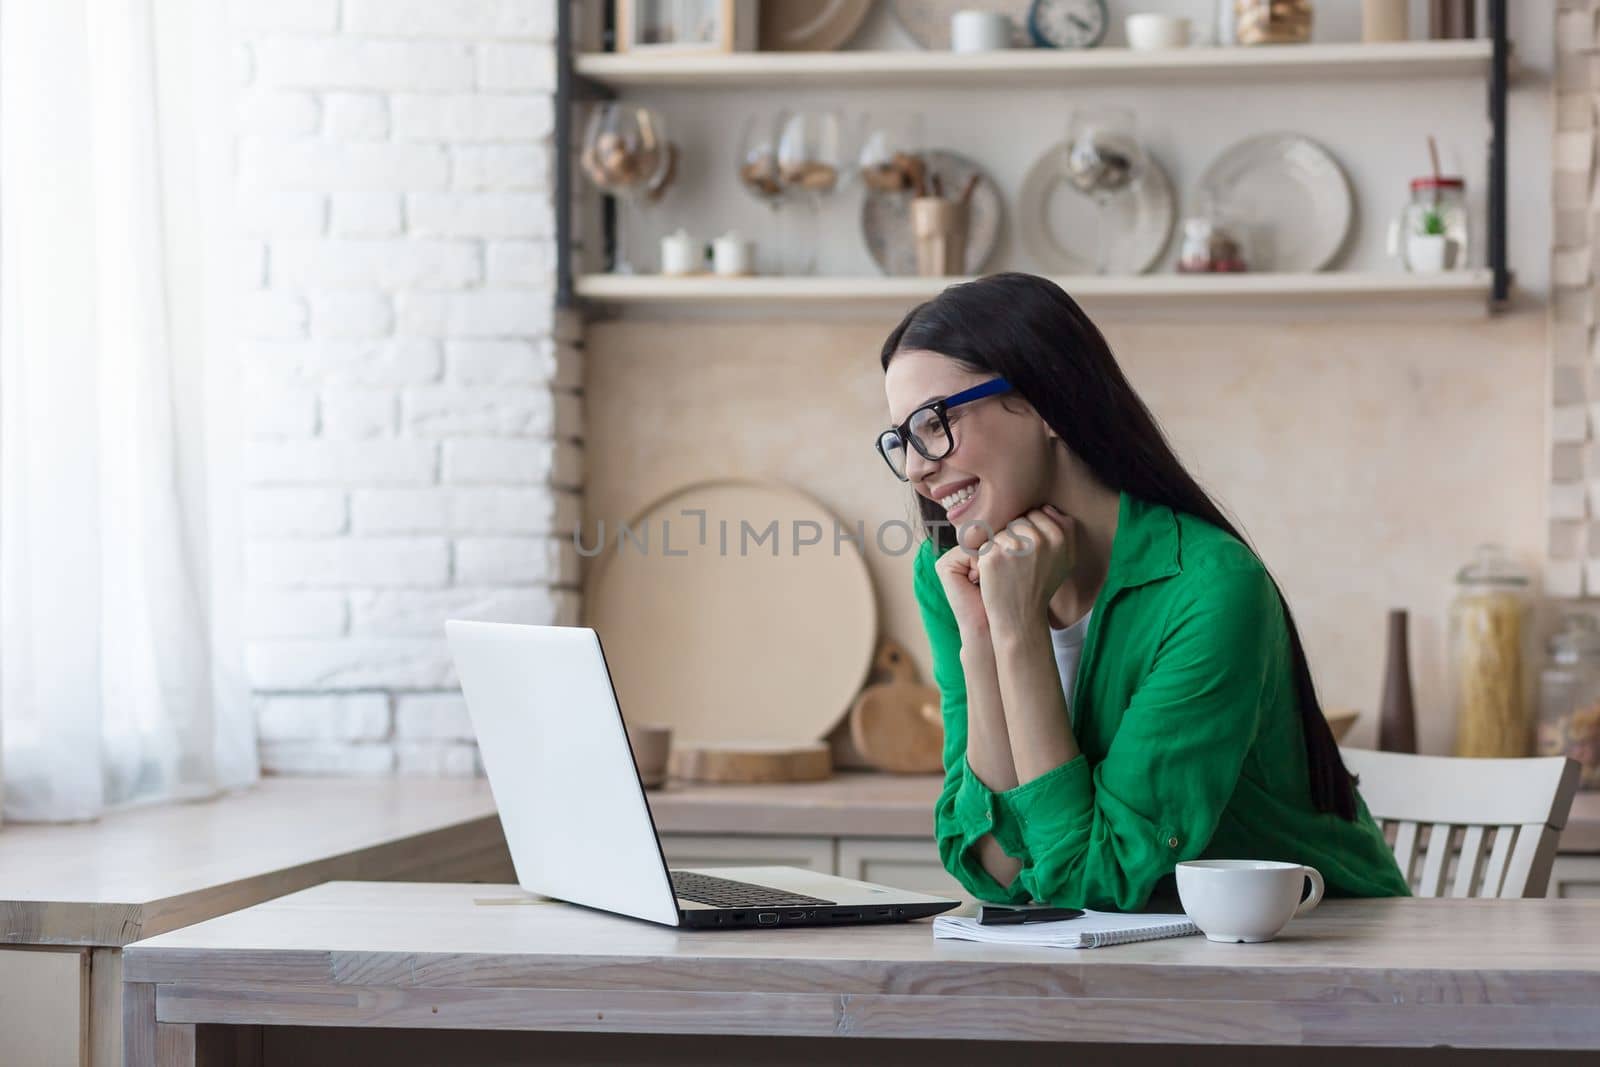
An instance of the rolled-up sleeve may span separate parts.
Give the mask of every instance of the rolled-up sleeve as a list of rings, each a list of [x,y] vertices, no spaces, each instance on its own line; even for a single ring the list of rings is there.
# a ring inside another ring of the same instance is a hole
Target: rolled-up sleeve
[[[933,568],[932,543],[925,543],[914,565],[914,589],[930,645],[935,683],[940,693],[944,740],[943,749],[944,783],[934,809],[934,827],[941,863],[959,882],[979,899],[1011,903],[1026,902],[1030,897],[1019,876],[1010,886],[1002,886],[983,865],[976,846],[985,835],[992,834],[1002,850],[1019,859],[1024,856],[1019,827],[1011,816],[1011,811],[970,768],[966,759],[967,715],[965,676],[961,665],[959,628]]]
[[[1082,754],[1025,783],[996,795],[1005,818],[1016,825],[1027,859],[1017,881],[1036,898],[1060,906],[1134,910],[1144,906],[1157,882],[1181,861],[1204,852],[1235,789],[1265,701],[1272,656],[1282,656],[1287,632],[1277,591],[1263,567],[1234,566],[1207,576],[1194,600],[1175,605],[1151,668],[1129,701],[1106,757],[1093,767]]]

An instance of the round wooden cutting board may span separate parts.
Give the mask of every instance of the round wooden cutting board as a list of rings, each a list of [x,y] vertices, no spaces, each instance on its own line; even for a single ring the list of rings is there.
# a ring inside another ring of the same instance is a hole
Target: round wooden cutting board
[[[671,777],[686,781],[724,783],[766,783],[822,780],[832,775],[831,751],[827,743],[758,745],[750,742],[731,742],[675,749],[670,760]]]
[[[877,610],[869,573],[853,540],[835,544],[835,517],[818,502],[786,485],[717,480],[683,487],[650,505],[626,523],[633,534],[617,546],[619,530],[609,521],[585,596],[586,624],[597,630],[625,718],[672,727],[675,747],[687,750],[704,743],[807,744],[822,740],[848,711],[867,674],[874,650]],[[583,550],[594,550],[598,523],[585,528]]]

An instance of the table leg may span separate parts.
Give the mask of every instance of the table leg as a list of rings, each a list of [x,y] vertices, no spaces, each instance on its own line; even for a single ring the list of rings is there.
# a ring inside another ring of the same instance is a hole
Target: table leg
[[[263,1029],[258,1026],[218,1026],[160,1022],[156,1014],[156,985],[147,983],[125,983],[122,992],[124,1057],[122,1067],[261,1067],[263,1060]]]
[[[155,1002],[155,986],[147,983],[124,983],[122,997],[123,1067],[157,1067],[157,1052]]]
[[[90,950],[88,1067],[121,1067],[123,1060],[122,968],[120,948],[95,948]]]
[[[127,983],[123,990],[123,1021],[124,1067],[196,1067],[196,1027],[192,1024],[161,1023],[157,1020],[155,986],[147,983]]]
[[[202,1062],[197,1057],[196,1025],[192,1024],[157,1023],[155,1039],[155,1067],[193,1067]]]

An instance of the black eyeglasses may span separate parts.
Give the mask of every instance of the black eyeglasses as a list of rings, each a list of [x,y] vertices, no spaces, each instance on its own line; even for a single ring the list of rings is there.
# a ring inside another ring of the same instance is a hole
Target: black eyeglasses
[[[917,408],[898,426],[883,431],[876,440],[877,450],[899,480],[908,481],[906,446],[912,447],[927,460],[936,461],[949,455],[955,445],[946,413],[952,408],[993,395],[1009,391],[1012,387],[1006,379],[998,377],[947,397],[929,402]]]

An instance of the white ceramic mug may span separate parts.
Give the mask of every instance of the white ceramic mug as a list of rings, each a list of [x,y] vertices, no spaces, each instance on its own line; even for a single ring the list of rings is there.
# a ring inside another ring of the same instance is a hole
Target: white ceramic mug
[[[1129,48],[1135,50],[1157,50],[1186,47],[1190,40],[1190,21],[1186,18],[1161,14],[1142,13],[1126,16],[1125,27]]]
[[[953,13],[951,23],[951,49],[955,52],[975,52],[1007,49],[1011,47],[1012,27],[1010,18],[1004,14],[979,10],[962,10]]]
[[[1272,940],[1293,917],[1313,910],[1323,897],[1325,887],[1322,875],[1315,868],[1286,862],[1232,859],[1184,861],[1177,863],[1175,873],[1178,892],[1185,913],[1211,941],[1256,943]],[[1307,879],[1311,882],[1311,893],[1302,900]]]

